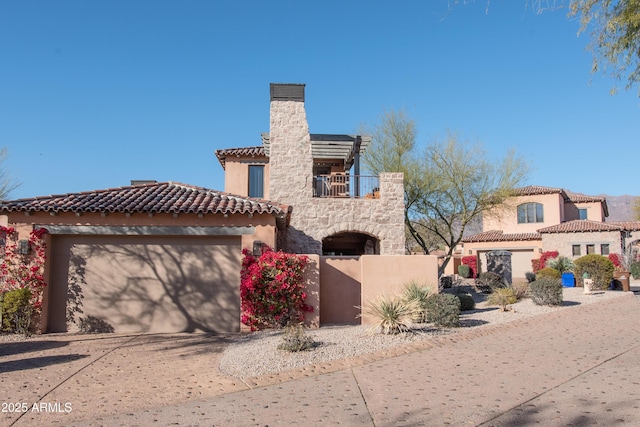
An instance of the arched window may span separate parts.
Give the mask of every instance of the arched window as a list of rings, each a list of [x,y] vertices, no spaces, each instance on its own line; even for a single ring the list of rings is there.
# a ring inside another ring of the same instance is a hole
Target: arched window
[[[539,203],[527,203],[517,206],[517,219],[518,223],[540,223],[544,222],[543,205]]]

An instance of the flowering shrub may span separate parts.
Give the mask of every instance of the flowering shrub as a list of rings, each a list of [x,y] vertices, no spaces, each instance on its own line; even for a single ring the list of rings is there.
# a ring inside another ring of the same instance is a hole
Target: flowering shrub
[[[44,278],[44,270],[46,246],[44,242],[44,236],[48,231],[43,228],[38,228],[31,231],[28,239],[28,243],[31,250],[29,254],[19,254],[18,249],[17,233],[13,227],[0,227],[0,238],[4,243],[4,250],[0,254],[2,258],[0,264],[0,293],[20,288],[28,288],[31,292],[31,304],[34,310],[40,310],[42,303],[42,297],[43,289],[46,285]]]
[[[477,257],[474,255],[469,255],[471,256],[466,256],[462,257],[461,261],[462,265],[466,265],[469,266],[470,270],[470,274],[469,278],[475,278],[477,275]]]
[[[255,258],[249,250],[243,250],[244,257],[242,263],[240,291],[241,295],[242,323],[256,330],[259,326],[276,327],[282,327],[304,321],[305,312],[312,312],[314,308],[305,303],[306,295],[304,291],[303,271],[308,262],[307,256],[274,251],[268,247],[261,256]]]
[[[532,259],[532,268],[534,273],[536,273],[541,269],[545,268],[548,260],[559,257],[559,251],[547,251],[542,253],[539,259]]]
[[[609,259],[613,264],[616,270],[618,270],[622,269],[623,261],[621,255],[620,255],[616,253],[610,253],[608,256]]]

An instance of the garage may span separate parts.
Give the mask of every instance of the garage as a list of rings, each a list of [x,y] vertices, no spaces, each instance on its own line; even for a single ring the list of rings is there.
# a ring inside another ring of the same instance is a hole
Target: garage
[[[7,201],[0,204],[0,223],[15,228],[16,241],[26,239],[34,228],[48,230],[44,235],[46,250],[44,269],[45,290],[37,328],[39,332],[91,332],[140,333],[210,332],[219,333],[240,332],[240,277],[242,250],[253,248],[257,243],[276,247],[277,232],[287,227],[290,209],[264,200],[246,198],[199,187],[169,182],[146,181],[125,187]]]
[[[86,332],[192,332],[196,331],[219,332],[239,331],[240,325],[239,275],[241,259],[241,238],[237,236],[131,236],[55,235],[52,239],[52,271],[50,287],[50,305],[56,308],[49,313],[49,332],[81,331]]]

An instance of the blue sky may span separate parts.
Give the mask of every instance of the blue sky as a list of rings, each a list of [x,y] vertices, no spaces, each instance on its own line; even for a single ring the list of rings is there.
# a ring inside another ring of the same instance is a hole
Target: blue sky
[[[450,131],[473,143],[481,143],[490,157],[500,157],[511,147],[533,166],[528,184],[551,186],[588,194],[639,195],[635,162],[640,156],[640,101],[637,88],[610,96],[615,81],[600,74],[592,75],[587,35],[577,36],[578,23],[566,18],[566,8],[537,14],[527,0],[479,1],[451,6],[452,1],[215,1],[179,0],[39,1],[0,1],[0,144],[9,150],[5,167],[22,185],[11,194],[12,199],[125,186],[133,179],[169,180],[223,190],[223,171],[214,154],[215,149],[259,145],[269,126],[269,82],[306,83],[306,111],[311,133],[355,133],[363,125],[374,125],[384,110],[402,109],[417,122],[419,145],[440,139]]]

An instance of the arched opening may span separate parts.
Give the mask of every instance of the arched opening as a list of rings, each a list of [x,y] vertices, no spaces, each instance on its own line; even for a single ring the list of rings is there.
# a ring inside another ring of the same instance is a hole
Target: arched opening
[[[374,254],[379,254],[379,239],[373,236],[367,234],[356,232],[341,232],[325,237],[322,241],[322,251],[323,255],[335,255],[354,256]]]

